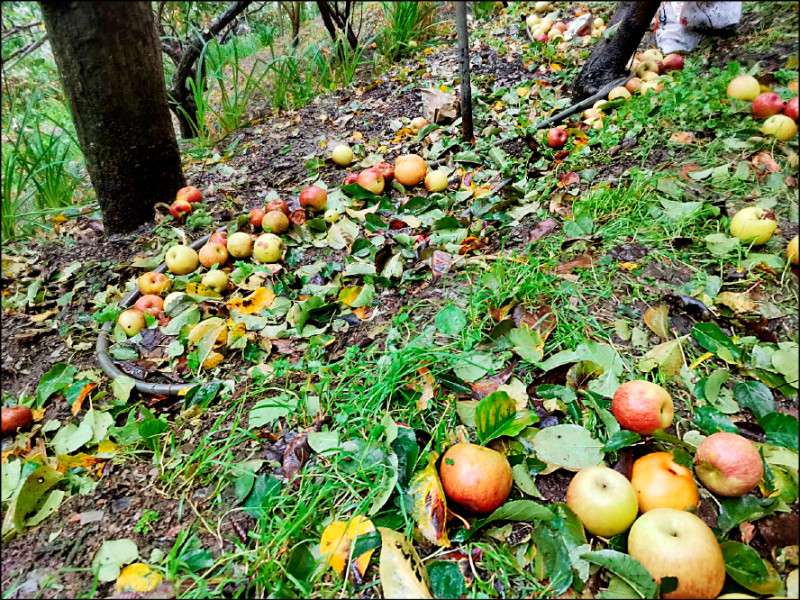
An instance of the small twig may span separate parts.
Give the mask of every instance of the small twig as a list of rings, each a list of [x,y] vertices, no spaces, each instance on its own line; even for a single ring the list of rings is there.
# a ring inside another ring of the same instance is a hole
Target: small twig
[[[35,42],[31,42],[11,53],[5,60],[6,62],[18,56],[20,56],[13,66],[17,64],[28,55],[44,44],[48,39],[47,33],[43,38]],[[3,67],[8,69],[12,67]]]

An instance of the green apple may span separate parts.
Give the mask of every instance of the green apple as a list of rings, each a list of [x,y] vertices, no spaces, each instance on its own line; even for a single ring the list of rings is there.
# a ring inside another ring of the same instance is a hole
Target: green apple
[[[204,274],[201,283],[206,287],[219,293],[223,292],[227,289],[228,281],[228,277],[226,273],[218,269],[214,269]]]
[[[770,239],[777,227],[777,222],[773,213],[761,207],[755,206],[749,206],[738,211],[733,217],[730,222],[730,231],[733,236],[744,242],[756,245],[761,245],[765,243]]]
[[[165,257],[165,261],[168,268],[174,275],[184,275],[192,272],[199,266],[199,258],[197,252],[191,247],[184,245],[177,245],[167,250]]]
[[[253,246],[253,241],[251,235],[245,232],[236,232],[231,235],[227,241],[227,250],[231,257],[238,258],[247,258],[252,254]]]
[[[581,470],[571,481],[567,490],[566,504],[579,518],[588,532],[606,538],[619,534],[627,530],[635,520],[638,513],[638,501],[636,493],[630,481],[622,474],[610,468],[602,466],[596,466]]]
[[[254,257],[260,262],[265,263],[275,263],[280,260],[283,250],[283,240],[278,236],[270,233],[266,233],[259,236],[256,241],[254,246],[253,253]]]

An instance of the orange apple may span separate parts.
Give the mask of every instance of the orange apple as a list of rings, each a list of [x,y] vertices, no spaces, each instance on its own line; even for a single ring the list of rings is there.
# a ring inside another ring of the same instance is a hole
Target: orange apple
[[[162,294],[170,291],[171,287],[171,282],[169,278],[166,274],[154,271],[150,271],[140,276],[138,280],[138,288],[143,295],[152,294]]]
[[[262,227],[264,231],[279,234],[285,233],[289,229],[290,223],[288,217],[280,210],[272,210],[265,214],[262,220]]]
[[[222,265],[228,260],[228,253],[224,245],[213,243],[206,243],[200,250],[198,254],[199,261],[202,266],[209,269],[215,265]]]
[[[474,513],[483,514],[492,512],[504,503],[510,494],[513,481],[511,468],[505,456],[496,451],[486,447],[468,443],[458,443],[447,450],[442,458],[439,470],[443,489],[448,499]]]
[[[266,213],[263,209],[259,208],[255,208],[250,211],[249,216],[249,222],[253,227],[257,228],[261,227],[263,218]]]
[[[288,217],[290,210],[288,204],[284,200],[280,199],[273,199],[265,204],[264,210],[268,213],[272,211],[278,210],[282,212]]]
[[[203,198],[202,194],[198,188],[190,185],[182,188],[177,192],[176,196],[176,200],[184,200],[189,203],[195,203],[202,202]]]
[[[404,186],[411,186],[416,185],[422,182],[427,172],[427,165],[420,155],[412,154],[406,154],[398,157],[395,162],[395,179]]]
[[[639,502],[639,508],[642,513],[659,508],[671,508],[682,510],[699,504],[699,494],[691,470],[675,462],[673,456],[668,452],[656,452],[645,455],[634,462],[631,478],[631,483],[636,491]]]
[[[147,314],[156,315],[164,310],[164,301],[160,296],[149,294],[148,295],[144,295],[137,299],[133,307]]]
[[[656,430],[665,429],[673,423],[674,408],[672,399],[668,392],[658,385],[645,380],[632,380],[623,384],[615,391],[612,401],[612,413],[623,428],[633,431],[642,435],[652,435]]]

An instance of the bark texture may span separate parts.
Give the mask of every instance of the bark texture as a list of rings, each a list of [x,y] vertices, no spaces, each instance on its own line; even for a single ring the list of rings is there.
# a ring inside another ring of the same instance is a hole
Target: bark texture
[[[41,3],[42,14],[91,180],[103,214],[106,233],[128,232],[152,218],[152,209],[157,202],[171,203],[178,189],[186,184],[182,170],[180,154],[169,111],[164,81],[161,46],[157,36],[153,13],[148,2],[73,2],[60,1]]]
[[[625,74],[628,63],[636,50],[654,17],[660,3],[652,1],[635,2],[620,2],[610,22],[611,26],[606,32],[612,34],[607,38],[601,39],[595,47],[572,86],[572,102],[578,102],[594,94],[607,84]]]
[[[352,49],[356,49],[358,45],[358,37],[352,26],[352,14],[353,4],[350,0],[329,2],[325,0],[317,0],[317,4],[322,20],[332,39],[335,43],[341,32]]]
[[[459,64],[461,95],[462,137],[464,142],[472,144],[474,140],[470,69],[469,48],[469,35],[467,19],[467,7],[465,2],[456,2],[456,24],[458,43]]]

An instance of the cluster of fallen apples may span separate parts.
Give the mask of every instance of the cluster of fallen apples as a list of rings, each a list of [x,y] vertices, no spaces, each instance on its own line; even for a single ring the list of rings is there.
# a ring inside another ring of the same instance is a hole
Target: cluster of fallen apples
[[[762,92],[761,87],[757,79],[749,75],[740,75],[731,80],[727,88],[727,96],[733,99],[747,101],[752,101],[752,113],[754,118],[766,119],[762,126],[762,132],[784,142],[792,138],[797,134],[798,106],[798,97],[796,96],[785,103],[779,95],[772,92]]]
[[[697,516],[685,510],[696,508],[700,502],[698,489],[690,469],[677,463],[669,452],[652,452],[635,461],[629,478],[624,474],[606,466],[596,466],[580,470],[568,485],[566,504],[579,518],[588,532],[604,539],[629,531],[627,552],[645,567],[657,582],[666,577],[678,577],[678,589],[663,597],[688,598],[715,598],[722,589],[725,577],[725,566],[721,549],[712,530]],[[506,456],[490,448],[467,443],[453,445],[443,456],[439,471],[443,489],[448,500],[472,513],[487,514],[501,506],[509,496],[513,481],[512,470]],[[762,459],[754,444],[738,434],[719,432],[704,438],[697,448],[694,460],[695,473],[703,485],[713,493],[727,497],[741,496],[756,488],[763,475]],[[632,380],[621,385],[613,395],[611,411],[623,428],[647,436],[672,425],[674,410],[672,398],[662,386],[643,380]]]
[[[559,20],[551,14],[554,6],[549,2],[536,2],[534,6],[534,13],[528,15],[525,22],[531,39],[540,43],[551,41],[560,43],[558,49],[562,51],[566,50],[566,42],[564,42],[564,34],[569,26],[564,22]],[[607,28],[605,22],[600,16],[592,20],[586,22],[585,26],[575,32],[577,37],[581,37],[584,43],[588,43],[591,39],[600,37]]]

